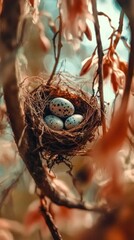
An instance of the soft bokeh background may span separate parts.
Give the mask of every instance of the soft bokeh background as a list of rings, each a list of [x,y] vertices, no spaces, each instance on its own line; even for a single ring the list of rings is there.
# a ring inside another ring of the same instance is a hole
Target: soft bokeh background
[[[8,124],[5,134],[2,134],[0,141],[0,195],[1,217],[17,221],[21,224],[23,224],[29,205],[37,199],[35,192],[35,188],[34,184],[17,153],[17,150],[12,140],[12,133]],[[36,30],[30,21],[27,27],[25,39],[29,39],[20,51],[18,58],[23,72],[22,76],[38,74],[38,69],[34,68],[36,61],[40,61],[41,71],[51,74],[54,62],[53,49],[50,50],[47,54],[39,53],[37,48],[31,45],[31,40],[36,42]],[[76,52],[72,45],[64,41],[60,59],[58,66],[57,71],[63,71],[71,73],[74,76],[78,76],[82,67],[82,63],[86,58],[90,57],[96,46],[95,36],[93,23],[90,20],[88,23],[91,29],[92,35],[92,41],[89,41],[85,36],[79,48]],[[93,217],[89,214],[75,210],[62,209],[60,213],[58,207],[54,206],[55,212],[61,216],[62,224],[58,218],[59,228],[64,235],[63,239],[75,239],[75,234],[81,226],[86,228],[92,225]],[[98,11],[101,11],[107,14],[112,20],[112,25],[116,28],[118,27],[118,23],[120,11],[120,7],[112,0],[97,0],[98,7]],[[48,235],[48,231],[45,226],[41,227],[46,231],[46,237],[41,239],[40,226],[40,217],[36,215],[31,214],[33,219],[37,217],[37,223],[39,221],[39,227],[33,227],[33,232],[27,236],[23,236],[19,233],[14,233],[14,240],[21,240],[28,239],[28,240],[53,239]],[[104,16],[99,16],[101,36],[104,50],[109,46],[109,37],[112,32],[108,21]],[[52,0],[41,0],[39,7],[40,11],[46,11],[50,13],[54,20],[58,15],[58,11],[56,5],[56,1]],[[107,108],[107,121],[111,113],[111,109],[115,95],[110,85],[105,85],[104,92],[105,101],[108,103]],[[65,173],[66,167],[62,164],[54,168],[54,172],[57,174],[58,178],[63,180],[67,184],[69,188],[75,191],[71,182],[71,178]],[[95,179],[90,186],[85,192],[85,199],[95,202],[95,195],[99,188],[98,179]],[[128,60],[129,51],[124,45],[122,39],[117,47],[117,51],[120,57],[126,61]],[[126,38],[129,44],[129,28],[127,18],[124,21],[122,36]],[[126,177],[133,182],[133,175],[132,171],[133,165],[132,160],[130,165],[126,163]],[[92,72],[83,77],[81,81],[85,81],[90,80],[87,87],[86,91],[92,92],[91,88],[92,78]],[[80,168],[81,164],[85,159],[82,157],[76,157],[72,160],[76,170]],[[45,22],[46,18],[44,16],[43,25],[44,23],[45,32],[50,41],[52,42],[53,33],[50,30]],[[129,154],[127,146],[124,147],[120,154],[123,163],[128,156],[133,155],[133,153]],[[0,221],[0,229],[13,229],[13,223],[11,223],[11,227],[4,227]],[[1,97],[1,106],[3,106],[3,100]],[[3,124],[5,123],[5,119],[3,119]],[[15,180],[19,177],[19,181]],[[31,231],[25,229],[23,231]],[[16,232],[17,227],[14,227]],[[32,57],[33,62],[30,61]]]

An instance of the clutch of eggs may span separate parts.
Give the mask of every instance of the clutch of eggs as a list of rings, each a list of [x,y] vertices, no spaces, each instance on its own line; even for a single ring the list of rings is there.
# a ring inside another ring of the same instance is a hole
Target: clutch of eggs
[[[54,98],[50,103],[49,108],[51,112],[52,113],[57,116],[60,117],[65,118],[70,116],[74,114],[75,109],[72,103],[68,100],[64,98],[58,97],[59,98]]]
[[[44,118],[45,123],[46,121],[47,126],[54,130],[63,130],[64,128],[68,130],[73,128],[79,125],[83,120],[84,119],[82,115],[78,114],[74,114],[75,110],[75,109],[72,103],[68,100],[64,98],[58,97],[59,98],[54,98],[50,103],[49,108],[52,114],[48,115]],[[61,118],[66,118],[66,120],[62,120]]]

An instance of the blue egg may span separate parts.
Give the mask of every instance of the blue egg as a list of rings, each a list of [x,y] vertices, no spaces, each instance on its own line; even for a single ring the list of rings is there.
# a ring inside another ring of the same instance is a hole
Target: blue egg
[[[79,114],[75,114],[71,116],[66,119],[65,124],[65,128],[68,129],[68,130],[78,126],[83,120],[85,118],[81,115]]]
[[[48,127],[54,130],[62,130],[64,125],[62,120],[58,117],[53,115],[47,115],[44,119],[44,120]]]
[[[73,114],[74,114],[75,109],[72,103],[68,100],[64,98],[58,97],[59,98],[55,98],[50,102],[50,106],[49,107],[51,112],[55,115],[59,117],[62,117],[63,118],[71,116]]]

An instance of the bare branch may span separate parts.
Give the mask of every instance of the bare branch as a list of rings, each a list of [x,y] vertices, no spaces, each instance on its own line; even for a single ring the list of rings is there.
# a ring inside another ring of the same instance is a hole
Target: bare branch
[[[117,30],[117,34],[113,44],[113,45],[114,50],[117,46],[120,39],[123,27],[124,13],[125,12],[121,11],[119,21],[119,25]]]
[[[44,218],[49,229],[52,235],[54,240],[62,240],[62,238],[61,234],[60,234],[58,229],[55,224],[51,214],[50,213],[45,205],[45,203],[44,199],[40,199],[41,201],[40,200],[41,204],[40,208],[43,218]]]
[[[103,53],[101,38],[100,33],[100,28],[98,18],[97,11],[96,0],[91,0],[92,4],[92,8],[95,21],[94,28],[95,26],[96,37],[98,49],[98,67],[99,83],[99,90],[98,88],[100,96],[101,113],[101,119],[102,123],[103,133],[104,134],[106,133],[106,129],[105,114],[104,98],[103,93],[103,80],[102,69]]]
[[[107,18],[109,22],[110,27],[114,30],[112,31],[115,31],[115,28],[113,27],[111,18],[106,14],[103,12],[98,12],[99,17],[100,16],[103,16]]]
[[[46,85],[50,85],[52,79],[55,73],[59,60],[62,46],[61,40],[62,28],[62,21],[61,14],[60,12],[59,19],[59,31],[55,34],[54,38],[53,42],[54,40],[54,48],[55,62],[52,72],[49,79],[48,80]],[[56,52],[56,48],[55,41],[58,34],[58,42],[57,51],[57,55]]]

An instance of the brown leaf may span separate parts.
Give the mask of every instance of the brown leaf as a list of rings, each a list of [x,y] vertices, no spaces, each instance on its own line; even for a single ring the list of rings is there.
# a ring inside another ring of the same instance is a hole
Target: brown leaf
[[[92,34],[90,29],[88,25],[86,23],[86,27],[85,34],[88,40],[91,41],[92,39]]]
[[[124,72],[125,75],[127,75],[128,66],[127,62],[119,61],[119,69]]]
[[[103,77],[104,79],[107,78],[110,72],[110,69],[109,64],[105,63],[103,65]]]
[[[93,57],[90,57],[83,66],[80,73],[80,76],[82,76],[88,72],[92,63],[92,61]]]
[[[117,78],[117,74],[114,72],[112,72],[111,77],[111,81],[113,88],[114,92],[116,93],[118,89]]]

